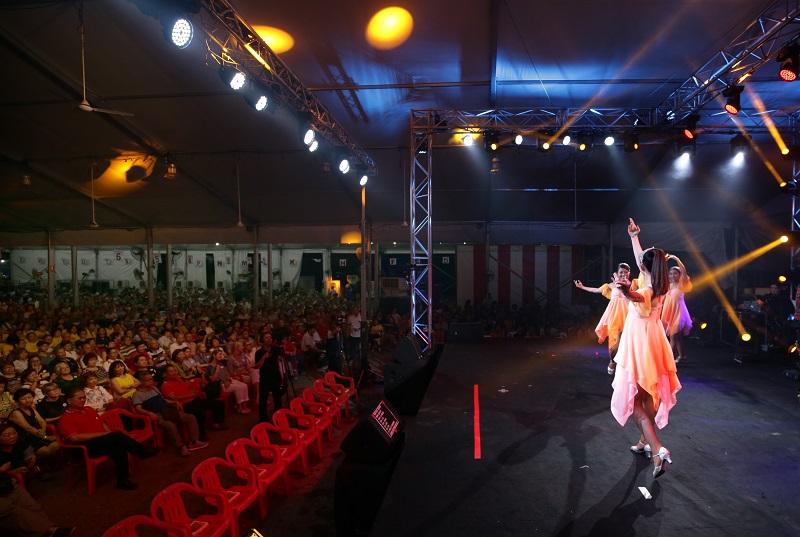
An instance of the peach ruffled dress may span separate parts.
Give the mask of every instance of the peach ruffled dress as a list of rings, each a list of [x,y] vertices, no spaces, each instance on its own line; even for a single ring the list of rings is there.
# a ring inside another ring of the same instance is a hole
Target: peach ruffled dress
[[[659,297],[651,302],[652,288],[648,286],[637,291],[644,297],[644,302],[630,302],[628,312],[615,361],[617,365],[612,386],[611,412],[617,421],[623,426],[633,412],[634,398],[640,387],[652,396],[656,410],[655,423],[660,428],[667,426],[670,409],[676,404],[676,393],[682,388],[677,377],[673,354],[660,317],[663,297]]]

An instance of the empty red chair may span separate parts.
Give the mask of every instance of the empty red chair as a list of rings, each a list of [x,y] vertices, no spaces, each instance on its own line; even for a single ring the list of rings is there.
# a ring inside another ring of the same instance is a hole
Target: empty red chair
[[[335,383],[331,384],[322,379],[314,380],[313,389],[319,393],[326,393],[334,396],[340,409],[345,411],[345,416],[349,418],[350,416],[349,401],[349,397],[346,392],[344,386]]]
[[[123,432],[135,440],[142,443],[151,440],[155,446],[158,446],[158,441],[154,430],[155,425],[153,421],[147,417],[142,415],[132,413],[123,409],[112,409],[102,414],[100,419],[112,430],[118,430]],[[131,421],[133,425],[131,429],[125,429],[121,416],[127,416]]]
[[[328,393],[322,393],[318,392],[312,388],[305,388],[302,393],[304,399],[310,402],[322,404],[326,407],[328,414],[332,419],[334,423],[338,428],[342,429],[342,424],[340,406],[337,402],[336,396]]]
[[[147,530],[142,535],[163,535],[169,537],[191,537],[191,531],[185,527],[180,525],[160,521],[144,515],[133,515],[120,521],[103,533],[102,537],[137,537],[140,535],[136,529],[140,527]]]
[[[329,384],[338,384],[344,388],[349,400],[355,398],[357,404],[359,401],[356,383],[353,377],[345,376],[332,371],[327,371],[324,377]]]
[[[316,426],[319,430],[325,432],[329,441],[332,441],[333,423],[325,405],[308,401],[303,398],[295,398],[290,403],[290,409],[295,413],[308,416],[313,418]]]
[[[273,422],[277,427],[285,429],[292,429],[298,432],[301,444],[308,450],[309,446],[316,443],[318,456],[321,458],[323,453],[321,432],[316,426],[312,417],[302,415],[286,409],[281,409],[273,412]]]
[[[189,530],[192,537],[219,537],[230,531],[232,525],[231,521],[232,517],[229,505],[224,493],[219,491],[201,489],[187,483],[174,483],[156,494],[151,503],[151,517],[161,521],[179,525]],[[217,509],[212,513],[188,513],[183,497],[185,495],[198,497],[208,504],[214,505]]]
[[[279,451],[282,457],[290,467],[294,461],[300,461],[303,475],[308,475],[308,467],[306,449],[301,443],[299,433],[292,429],[281,429],[270,423],[263,422],[255,425],[250,432],[251,439],[260,445],[266,446],[268,445],[275,446]]]
[[[202,489],[219,491],[225,494],[232,514],[231,521],[231,535],[237,537],[241,535],[239,529],[239,518],[242,512],[258,500],[262,520],[267,517],[267,510],[266,499],[259,485],[257,472],[253,466],[235,464],[216,456],[203,461],[196,466],[192,473],[192,481],[195,486]],[[230,484],[232,480],[239,483]],[[224,476],[219,475],[221,469]]]
[[[263,446],[248,438],[242,438],[229,443],[225,451],[226,457],[230,462],[240,465],[254,466],[257,472],[262,493],[265,497],[269,485],[283,476],[285,494],[289,494],[290,482],[288,466],[281,456],[278,448],[274,446]]]

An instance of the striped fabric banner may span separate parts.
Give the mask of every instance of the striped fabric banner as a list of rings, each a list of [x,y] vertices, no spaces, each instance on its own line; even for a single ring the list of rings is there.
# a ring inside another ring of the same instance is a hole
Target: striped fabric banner
[[[489,245],[458,246],[456,253],[457,263],[457,300],[461,306],[468,300],[479,303],[487,298],[487,294],[502,307],[507,309],[516,304],[521,307],[537,300],[543,303],[546,296],[562,305],[572,304],[575,289],[572,283],[573,274],[584,264],[584,251],[582,246]]]

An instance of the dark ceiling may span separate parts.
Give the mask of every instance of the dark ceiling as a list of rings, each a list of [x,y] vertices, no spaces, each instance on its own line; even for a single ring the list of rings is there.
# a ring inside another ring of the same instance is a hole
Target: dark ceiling
[[[274,114],[256,112],[220,81],[213,52],[200,31],[189,48],[180,51],[163,39],[160,23],[132,0],[86,0],[83,6],[87,100],[95,107],[130,112],[125,116],[79,110],[82,93],[79,1],[0,0],[0,57],[6,73],[0,92],[0,231],[88,229],[95,196],[95,219],[101,228],[234,227],[240,214],[245,225],[343,225],[360,221],[360,188],[355,177],[323,171],[331,153],[309,154],[299,141],[296,111],[282,107]],[[568,2],[533,2],[521,0],[400,1],[414,18],[413,32],[405,43],[391,50],[375,50],[364,37],[370,16],[388,5],[377,1],[276,2],[233,0],[234,7],[250,25],[270,25],[292,35],[295,46],[279,57],[375,163],[378,173],[368,184],[367,219],[377,223],[401,223],[406,217],[411,109],[654,108],[773,3],[763,0],[575,0]],[[615,222],[631,216],[652,220],[741,221],[770,215],[789,221],[790,197],[779,198],[778,179],[792,179],[792,163],[780,158],[775,140],[766,133],[754,133],[754,146],[742,168],[730,168],[730,137],[739,130],[731,119],[729,127],[701,137],[691,169],[676,173],[673,140],[663,133],[644,139],[640,151],[626,154],[621,147],[596,147],[588,156],[560,146],[545,154],[530,146],[503,146],[501,174],[489,174],[489,157],[481,147],[464,148],[437,141],[433,154],[433,215],[436,222]],[[777,82],[777,64],[771,60],[746,81],[741,114],[790,116],[798,111],[800,85]],[[130,182],[116,170],[121,158],[155,161],[152,175]],[[177,165],[177,177],[164,179],[167,157]],[[719,99],[706,104],[706,113],[722,114]],[[713,121],[726,125],[726,115]]]

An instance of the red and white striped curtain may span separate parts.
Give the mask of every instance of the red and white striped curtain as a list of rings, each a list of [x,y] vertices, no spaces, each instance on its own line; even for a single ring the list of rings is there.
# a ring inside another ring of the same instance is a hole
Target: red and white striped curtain
[[[584,247],[564,245],[544,246],[524,245],[489,245],[488,250],[485,245],[457,247],[457,301],[462,306],[468,299],[474,303],[482,302],[490,296],[500,307],[508,309],[514,304],[521,307],[537,301],[543,304],[547,301],[566,306],[570,306],[575,290],[572,281],[575,274],[584,267]]]

